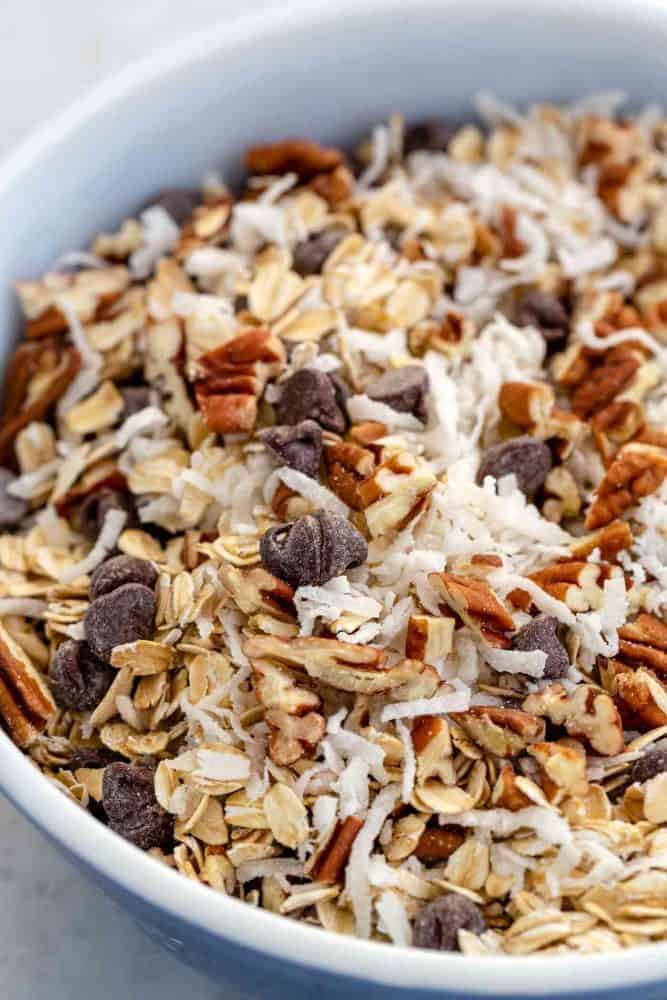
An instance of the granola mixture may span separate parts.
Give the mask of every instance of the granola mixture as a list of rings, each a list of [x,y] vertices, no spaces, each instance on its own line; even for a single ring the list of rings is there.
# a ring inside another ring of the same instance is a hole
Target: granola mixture
[[[599,95],[564,109],[544,104],[522,113],[486,96],[477,100],[484,126],[424,122],[407,128],[399,115],[379,126],[353,156],[302,138],[249,149],[245,190],[236,196],[213,174],[199,193],[171,189],[81,253],[65,254],[42,279],[17,282],[26,333],[9,366],[0,436],[0,712],[10,736],[56,785],[130,842],[210,889],[338,933],[471,954],[593,952],[667,939],[667,122],[656,108],[623,117],[617,95]]]

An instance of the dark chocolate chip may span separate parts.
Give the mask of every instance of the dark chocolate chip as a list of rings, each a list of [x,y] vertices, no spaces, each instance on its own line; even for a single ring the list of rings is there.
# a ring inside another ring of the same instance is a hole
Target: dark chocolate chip
[[[344,414],[337,402],[335,388],[331,380],[325,373],[313,368],[303,368],[295,373],[284,385],[281,398],[275,407],[279,424],[295,425],[307,419],[313,419],[323,428],[340,434],[345,430],[346,422]]]
[[[274,427],[264,431],[260,436],[262,441],[282,463],[310,477],[316,477],[319,468],[322,452],[322,429],[314,420],[305,420],[293,426],[284,426]]]
[[[303,241],[296,244],[293,253],[293,267],[295,271],[304,277],[320,273],[325,262],[336,247],[349,232],[343,227],[332,227],[312,235]]]
[[[520,436],[495,445],[485,451],[481,460],[477,478],[478,483],[482,484],[486,476],[491,476],[497,479],[513,473],[516,477],[518,488],[528,497],[532,497],[543,485],[552,465],[551,451],[543,441],[527,436]]]
[[[567,673],[570,665],[568,653],[558,636],[558,620],[554,617],[544,614],[540,614],[517,632],[513,639],[513,646],[515,650],[526,652],[533,651],[542,651],[547,655],[543,677],[550,679],[556,679],[564,677]]]
[[[458,932],[463,929],[479,936],[486,930],[486,922],[480,908],[467,897],[455,892],[450,892],[439,897],[422,908],[414,919],[414,944],[418,947],[446,951],[459,951]]]
[[[49,668],[49,676],[52,692],[56,702],[61,708],[72,711],[86,711],[94,709],[104,697],[116,675],[116,671],[96,656],[85,642],[69,640],[60,645]]]
[[[198,192],[183,188],[171,188],[162,190],[153,198],[148,201],[145,207],[151,207],[157,205],[163,208],[180,227],[190,219],[198,202]]]
[[[155,587],[158,575],[152,563],[146,560],[121,554],[107,560],[95,569],[90,579],[89,592],[91,601],[128,583],[141,584],[151,589]]]
[[[443,121],[435,119],[431,119],[415,123],[406,128],[404,138],[404,150],[405,156],[417,150],[433,152],[446,152],[452,137],[456,134],[457,128]]]
[[[81,748],[76,750],[68,761],[67,766],[68,770],[75,770],[81,768],[99,769],[117,761],[121,760],[120,755],[116,752],[104,747],[100,748]]]
[[[307,585],[322,585],[332,578],[364,562],[368,554],[367,543],[358,530],[345,517],[323,510],[311,515],[305,515],[292,523],[270,529],[264,534],[260,544],[260,555],[268,570],[274,575],[295,587]]]
[[[122,510],[128,515],[124,527],[129,528],[136,524],[136,513],[133,501],[130,495],[108,487],[104,487],[87,496],[80,505],[76,514],[76,527],[91,540],[96,540],[101,530],[107,513],[112,510]]]
[[[124,402],[124,407],[122,415],[122,419],[126,419],[131,416],[144,409],[150,405],[150,389],[145,386],[130,386],[121,388],[120,393]]]
[[[105,767],[103,781],[103,805],[110,828],[141,849],[165,848],[170,845],[173,834],[173,820],[157,801],[154,789],[154,771],[146,765],[118,762]]]
[[[631,772],[631,782],[643,783],[658,775],[667,771],[667,750],[655,749],[651,749],[646,751],[640,759],[635,762]]]
[[[84,616],[84,627],[86,640],[93,651],[99,658],[108,662],[112,650],[115,646],[143,639],[149,639],[153,637],[156,606],[156,597],[154,591],[141,584],[135,583],[127,583],[110,592],[99,597],[90,604]]]
[[[366,393],[371,399],[384,403],[398,412],[411,413],[423,423],[427,421],[428,409],[429,381],[428,372],[420,365],[407,365],[402,367],[390,370],[373,379],[366,388]]]
[[[0,530],[6,530],[17,526],[27,514],[29,506],[26,500],[8,494],[8,487],[16,478],[9,470],[0,467]]]
[[[554,344],[562,340],[567,336],[569,329],[569,317],[567,311],[561,301],[554,296],[538,289],[532,289],[523,296],[518,305],[516,315],[516,323],[522,327],[530,326],[539,330],[547,343]]]

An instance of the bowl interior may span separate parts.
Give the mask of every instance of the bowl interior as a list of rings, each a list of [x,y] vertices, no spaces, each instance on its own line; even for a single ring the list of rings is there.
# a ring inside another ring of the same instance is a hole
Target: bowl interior
[[[666,81],[667,4],[657,2],[557,0],[466,0],[402,0],[335,0],[326,6],[293,4],[225,25],[187,41],[97,89],[31,139],[0,168],[0,345],[4,355],[18,327],[18,316],[10,281],[39,274],[62,251],[83,247],[94,233],[117,224],[159,187],[198,181],[210,168],[220,168],[232,182],[239,171],[240,153],[253,142],[303,135],[331,142],[350,142],[395,109],[409,117],[439,115],[461,120],[471,112],[470,96],[483,88],[511,101],[564,100],[595,90],[625,90],[634,105],[661,99]],[[280,932],[281,956],[420,989],[457,982],[462,990],[520,995],[587,989],[657,979],[663,974],[665,948],[643,948],[641,967],[620,956],[599,957],[573,962],[503,960],[490,966],[487,959],[465,969],[458,959],[421,953],[414,961],[399,950],[332,939],[326,950],[310,930],[291,926],[289,942]],[[212,894],[190,884],[183,885],[103,829],[94,835],[94,824],[56,792],[42,793],[43,779],[0,737],[0,785],[27,813],[89,863],[112,870],[132,888],[177,913],[181,897],[188,902],[190,917],[215,927]],[[253,926],[255,945],[270,952],[277,919],[236,906],[232,937]],[[538,968],[549,968],[548,981],[535,974]]]

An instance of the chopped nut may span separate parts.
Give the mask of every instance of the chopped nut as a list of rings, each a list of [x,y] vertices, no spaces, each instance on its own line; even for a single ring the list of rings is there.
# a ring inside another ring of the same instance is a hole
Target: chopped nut
[[[561,743],[534,743],[527,748],[528,753],[536,759],[540,767],[543,789],[550,802],[558,804],[567,796],[581,797],[587,794],[589,786],[586,777],[586,756],[583,749]]]
[[[612,699],[608,695],[591,685],[581,684],[569,694],[561,684],[553,684],[526,698],[523,704],[523,710],[548,718],[554,724],[564,726],[570,736],[585,739],[598,754],[605,756],[612,756],[621,752],[624,747],[623,728],[619,714]]]
[[[407,658],[420,660],[431,664],[449,654],[452,648],[454,629],[454,619],[445,617],[437,617],[426,615],[411,615],[408,623],[405,652]]]
[[[623,446],[608,469],[604,478],[598,487],[595,497],[586,517],[586,527],[591,530],[603,527],[622,514],[626,509],[657,490],[667,475],[667,454],[662,449],[649,445],[632,442]]]
[[[342,822],[337,822],[330,834],[320,846],[307,866],[307,873],[314,879],[324,884],[332,884],[342,880],[342,876],[354,842],[363,824],[361,820],[354,816],[349,816]]]
[[[4,626],[0,623],[0,715],[4,721],[13,740],[21,747],[29,747],[45,729],[56,712],[56,707],[45,682],[22,648],[12,637]]]
[[[560,457],[565,459],[579,442],[584,432],[584,424],[574,415],[556,407],[554,391],[547,383],[505,382],[501,388],[498,401],[501,412],[509,420],[518,427],[541,440],[557,439],[561,442]]]
[[[515,756],[524,751],[530,743],[543,741],[545,732],[544,722],[528,707],[525,711],[489,706],[478,706],[463,712],[452,713],[451,717],[461,726],[474,742],[487,751],[501,757]]]
[[[425,508],[430,494],[436,483],[436,478],[427,463],[405,451],[393,451],[358,488],[359,497],[371,537],[376,538],[389,532],[401,530]]]
[[[615,676],[612,686],[621,715],[627,727],[644,732],[667,725],[667,686],[660,682],[650,671],[641,667],[633,672],[621,672]]]
[[[514,629],[514,622],[512,617],[493,592],[486,582],[475,577],[458,575],[446,572],[429,574],[429,580],[443,600],[445,607],[449,607],[468,626],[488,644],[502,648],[508,648],[511,644],[509,635]]]

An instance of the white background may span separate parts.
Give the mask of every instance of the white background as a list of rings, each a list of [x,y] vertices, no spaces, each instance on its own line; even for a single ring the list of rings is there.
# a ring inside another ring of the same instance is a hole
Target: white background
[[[1,798],[0,803],[0,993],[4,1000],[198,1000],[240,1000],[221,985],[211,985],[153,945],[116,906],[86,882]],[[29,130],[99,80],[127,62],[248,6],[266,4],[266,0],[246,0],[242,3],[225,0],[1,0],[0,15],[0,155],[4,154]]]

